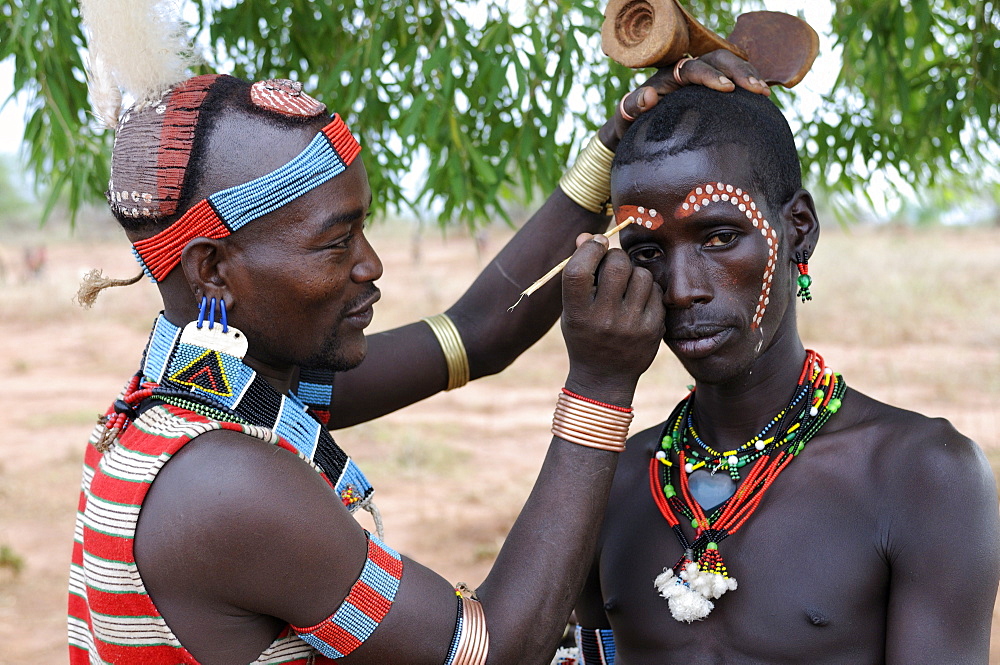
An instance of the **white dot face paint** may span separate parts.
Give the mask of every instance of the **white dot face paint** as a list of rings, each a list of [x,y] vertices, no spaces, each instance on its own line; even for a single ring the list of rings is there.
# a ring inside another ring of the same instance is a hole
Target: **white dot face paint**
[[[634,223],[651,230],[659,227],[663,223],[663,218],[658,216],[657,210],[640,206],[624,205],[619,207],[615,214],[617,224],[621,224],[630,219]]]
[[[711,204],[720,202],[731,204],[746,216],[766,240],[768,245],[768,256],[767,265],[763,273],[761,289],[754,317],[751,323],[751,329],[759,328],[769,303],[769,296],[773,280],[778,248],[777,234],[763,215],[750,195],[740,188],[720,182],[707,184],[694,188],[679,207],[676,214],[676,218],[684,218]],[[735,194],[730,196],[724,193]]]

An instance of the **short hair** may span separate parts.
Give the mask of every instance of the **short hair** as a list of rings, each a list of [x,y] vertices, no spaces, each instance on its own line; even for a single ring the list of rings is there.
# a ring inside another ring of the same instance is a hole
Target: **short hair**
[[[613,163],[612,169],[634,163],[651,163],[660,158],[719,145],[737,145],[744,149],[750,165],[751,186],[762,192],[769,208],[775,212],[788,201],[801,186],[801,167],[791,131],[782,113],[769,98],[737,87],[733,92],[718,92],[702,86],[691,85],[666,95],[655,107],[639,116],[620,141]]]

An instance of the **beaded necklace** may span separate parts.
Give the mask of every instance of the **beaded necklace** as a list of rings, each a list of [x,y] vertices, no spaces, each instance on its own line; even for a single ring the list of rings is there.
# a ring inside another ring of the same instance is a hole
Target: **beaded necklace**
[[[669,602],[671,613],[675,620],[689,622],[705,618],[715,606],[712,600],[737,587],[737,582],[728,572],[719,549],[719,544],[742,527],[758,508],[765,493],[778,476],[841,406],[846,384],[841,375],[827,369],[821,355],[809,350],[794,394],[788,406],[772,419],[759,434],[739,448],[721,453],[714,450],[697,436],[692,418],[694,390],[677,405],[666,424],[660,447],[650,460],[649,473],[650,487],[655,503],[677,538],[684,553],[678,561],[655,579],[655,587]],[[740,468],[752,465],[742,484],[716,506],[703,506],[691,492],[692,475],[726,471],[734,481],[740,480]],[[690,541],[681,527],[681,516],[695,529],[695,539]]]
[[[352,459],[338,446],[325,426],[329,418],[333,373],[325,370],[301,371],[297,394],[281,394],[242,360],[246,350],[245,336],[235,328],[210,327],[193,322],[183,328],[173,325],[161,314],[156,320],[138,373],[131,379],[120,399],[116,401],[106,423],[106,435],[101,445],[108,446],[138,415],[140,410],[155,400],[184,408],[213,419],[267,428],[291,443],[301,456],[317,466],[330,482],[346,507],[353,512],[359,507],[371,511],[379,528],[381,521],[371,500],[374,489]]]

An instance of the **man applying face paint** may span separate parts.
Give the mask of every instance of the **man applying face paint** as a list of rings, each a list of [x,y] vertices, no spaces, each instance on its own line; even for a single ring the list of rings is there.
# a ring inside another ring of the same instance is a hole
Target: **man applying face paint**
[[[577,610],[582,662],[658,663],[984,663],[988,660],[991,615],[1000,575],[1000,528],[995,481],[981,450],[942,419],[931,419],[875,401],[857,391],[800,340],[796,322],[796,296],[820,235],[813,198],[802,188],[799,163],[789,126],[769,99],[684,88],[634,124],[622,140],[613,166],[612,199],[619,222],[631,216],[637,221],[621,232],[621,243],[634,265],[648,269],[664,293],[666,344],[694,379],[695,388],[674,407],[679,395],[662,400],[664,422],[633,437],[617,471],[597,555]]]

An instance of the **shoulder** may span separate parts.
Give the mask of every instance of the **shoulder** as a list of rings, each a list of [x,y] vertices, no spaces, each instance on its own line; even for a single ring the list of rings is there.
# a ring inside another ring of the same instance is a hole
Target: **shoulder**
[[[844,399],[845,422],[840,428],[835,426],[834,433],[839,429],[845,434],[857,439],[862,444],[877,444],[873,447],[875,464],[882,467],[903,465],[909,469],[962,476],[973,470],[992,476],[989,464],[981,448],[973,441],[961,433],[945,418],[928,416],[880,402],[852,389]]]
[[[632,504],[641,493],[636,493],[636,487],[647,487],[650,460],[658,448],[664,423],[660,423],[630,436],[618,462],[608,504],[608,515],[614,513],[618,508]]]
[[[625,451],[618,467],[620,473],[630,473],[641,468],[644,472],[652,456],[659,447],[665,423],[664,421],[630,436],[627,442]]]
[[[314,566],[312,555],[330,550],[332,540],[341,542],[341,551],[352,561],[364,556],[364,534],[321,475],[293,453],[246,434],[229,430],[215,430],[199,435],[175,454],[158,474],[141,509],[135,544],[136,560],[152,592],[166,588],[240,607],[258,607],[263,597],[280,597],[281,589],[268,590],[275,583],[274,564],[280,560],[284,571],[306,570]],[[328,570],[336,578],[334,557]]]
[[[950,511],[959,510],[986,515],[996,514],[997,492],[994,474],[988,459],[979,445],[961,433],[945,418],[927,416],[883,403],[852,390],[844,399],[845,421],[839,428],[832,419],[833,435],[857,451],[862,447],[868,452],[868,465],[873,483],[881,500],[891,509],[902,510],[915,517],[944,516]]]
[[[177,452],[158,474],[147,501],[151,507],[160,502],[195,510],[194,515],[204,514],[243,519],[254,514],[246,509],[250,506],[280,510],[288,501],[286,497],[322,490],[328,486],[315,470],[292,452],[245,433],[227,429],[203,432]]]

